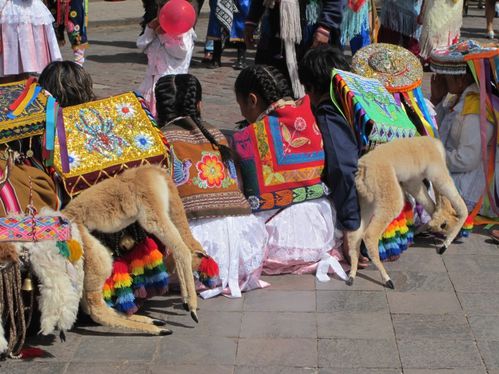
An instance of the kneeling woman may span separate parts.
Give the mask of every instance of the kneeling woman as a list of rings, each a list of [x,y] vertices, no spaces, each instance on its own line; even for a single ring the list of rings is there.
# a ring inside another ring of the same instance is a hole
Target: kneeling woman
[[[174,177],[188,217],[193,234],[209,255],[214,257],[220,268],[220,276],[224,293],[234,297],[241,297],[241,292],[261,287],[259,280],[267,239],[265,225],[252,215],[249,205],[238,186],[237,175],[232,153],[225,138],[219,130],[202,121],[201,114],[202,89],[198,80],[191,74],[168,75],[159,79],[155,87],[157,118],[162,131],[170,144]]]
[[[243,70],[235,81],[236,98],[242,114],[250,125],[241,130],[234,136],[237,150],[241,160],[245,192],[256,215],[266,226],[269,236],[267,247],[268,253],[264,266],[264,272],[269,274],[312,272],[316,263],[335,247],[335,210],[325,196],[325,192],[320,180],[324,165],[324,154],[321,135],[312,113],[308,96],[298,101],[291,100],[292,93],[285,77],[274,67],[262,65],[256,65]]]

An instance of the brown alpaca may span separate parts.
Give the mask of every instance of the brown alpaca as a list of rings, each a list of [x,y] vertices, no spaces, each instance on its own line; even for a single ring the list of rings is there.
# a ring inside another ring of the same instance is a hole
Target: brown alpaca
[[[442,255],[458,234],[464,223],[468,214],[466,206],[455,186],[446,166],[444,147],[439,140],[429,137],[417,137],[408,139],[399,139],[382,145],[360,158],[356,178],[356,183],[361,213],[361,221],[359,229],[348,233],[346,238],[351,259],[351,268],[347,284],[352,285],[357,271],[361,240],[364,240],[371,259],[381,274],[386,286],[393,289],[394,285],[379,258],[378,241],[387,226],[398,216],[404,205],[404,192],[410,193],[432,216],[432,220],[429,224],[430,227],[439,231],[445,231],[447,237],[437,252]],[[431,182],[437,194],[437,207],[431,199],[423,182],[424,178]]]
[[[160,240],[172,253],[178,275],[184,306],[190,310],[192,318],[197,322],[197,298],[192,271],[192,267],[199,265],[197,258],[205,255],[199,243],[192,237],[181,201],[176,188],[164,169],[156,166],[145,166],[127,170],[115,178],[108,179],[84,191],[68,204],[62,213],[78,225],[84,248],[84,280],[83,305],[94,321],[104,325],[157,334],[170,334],[170,330],[157,328],[165,322],[137,315],[127,316],[119,313],[106,305],[103,298],[102,290],[105,281],[112,271],[112,258],[109,252],[90,232],[96,230],[106,233],[114,233],[137,221],[148,232]],[[198,254],[193,265],[191,251]]]

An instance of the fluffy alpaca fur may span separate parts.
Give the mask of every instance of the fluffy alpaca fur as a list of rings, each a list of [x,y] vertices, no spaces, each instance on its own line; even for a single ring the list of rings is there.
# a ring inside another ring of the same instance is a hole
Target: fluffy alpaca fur
[[[351,260],[351,267],[348,284],[352,284],[356,275],[361,241],[364,240],[372,261],[380,272],[387,287],[395,288],[379,258],[378,245],[379,239],[389,223],[398,216],[404,205],[404,191],[413,196],[434,218],[429,226],[446,231],[447,237],[438,253],[442,255],[458,234],[464,223],[468,214],[466,206],[455,186],[446,166],[445,151],[440,141],[430,137],[418,137],[407,139],[399,139],[379,146],[359,159],[356,183],[361,213],[361,223],[359,229],[347,234],[348,247]],[[423,182],[424,178],[432,183],[438,197],[437,214],[435,214],[435,204],[431,199]],[[455,214],[458,218],[447,222],[441,221]],[[443,201],[448,198],[449,205]],[[454,211],[449,211],[452,207]]]
[[[136,315],[128,316],[121,314],[110,308],[105,304],[102,293],[103,286],[112,269],[112,258],[110,252],[89,232],[96,230],[106,233],[114,233],[137,221],[146,231],[160,240],[172,253],[176,266],[184,305],[190,310],[192,318],[197,322],[197,298],[192,271],[193,265],[191,251],[197,251],[201,257],[204,253],[199,243],[192,237],[181,201],[176,188],[164,169],[156,166],[145,166],[127,170],[115,178],[105,180],[80,194],[63,210],[63,214],[78,224],[83,241],[85,257],[84,268],[85,275],[83,301],[87,311],[94,321],[104,325],[163,335],[171,333],[168,329],[157,328],[165,322]]]
[[[30,255],[31,269],[40,281],[40,291],[39,306],[41,313],[41,334],[52,334],[57,329],[62,331],[71,329],[76,319],[83,288],[83,259],[78,260],[75,264],[69,263],[67,259],[60,255],[55,241],[34,242],[0,243],[0,258],[18,259],[26,247]],[[0,319],[0,352],[7,350],[3,327]],[[81,245],[81,240],[78,229],[73,224],[72,231],[72,239],[78,241]],[[49,209],[42,209],[39,215],[50,216],[61,216]]]

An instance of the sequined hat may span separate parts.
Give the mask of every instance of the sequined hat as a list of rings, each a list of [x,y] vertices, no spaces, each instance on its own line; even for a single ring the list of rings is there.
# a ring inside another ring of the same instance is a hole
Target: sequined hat
[[[412,90],[421,85],[423,77],[423,69],[417,57],[409,51],[399,46],[385,43],[378,43],[369,45],[359,50],[353,57],[352,66],[354,72],[365,77],[377,79],[382,82],[389,92],[404,92]]]
[[[466,74],[467,61],[477,58],[487,58],[499,54],[499,49],[489,46],[483,46],[471,39],[469,40],[462,41],[447,47],[435,48],[430,55],[430,64],[432,71],[439,74],[454,75],[461,75]]]

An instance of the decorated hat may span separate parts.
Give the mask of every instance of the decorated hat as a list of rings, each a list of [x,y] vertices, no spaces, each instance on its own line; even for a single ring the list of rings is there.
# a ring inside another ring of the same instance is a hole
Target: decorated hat
[[[468,61],[475,58],[487,58],[496,55],[499,51],[497,48],[490,46],[483,46],[471,39],[469,40],[462,41],[447,47],[441,47],[433,50],[430,56],[430,64],[432,71],[439,74],[454,75],[461,75],[466,74],[467,62]]]
[[[352,64],[353,70],[356,74],[369,78],[378,79],[391,93],[409,91],[421,85],[423,77],[423,69],[419,60],[413,53],[399,46],[385,43],[378,43],[369,45],[357,51],[353,58]]]

